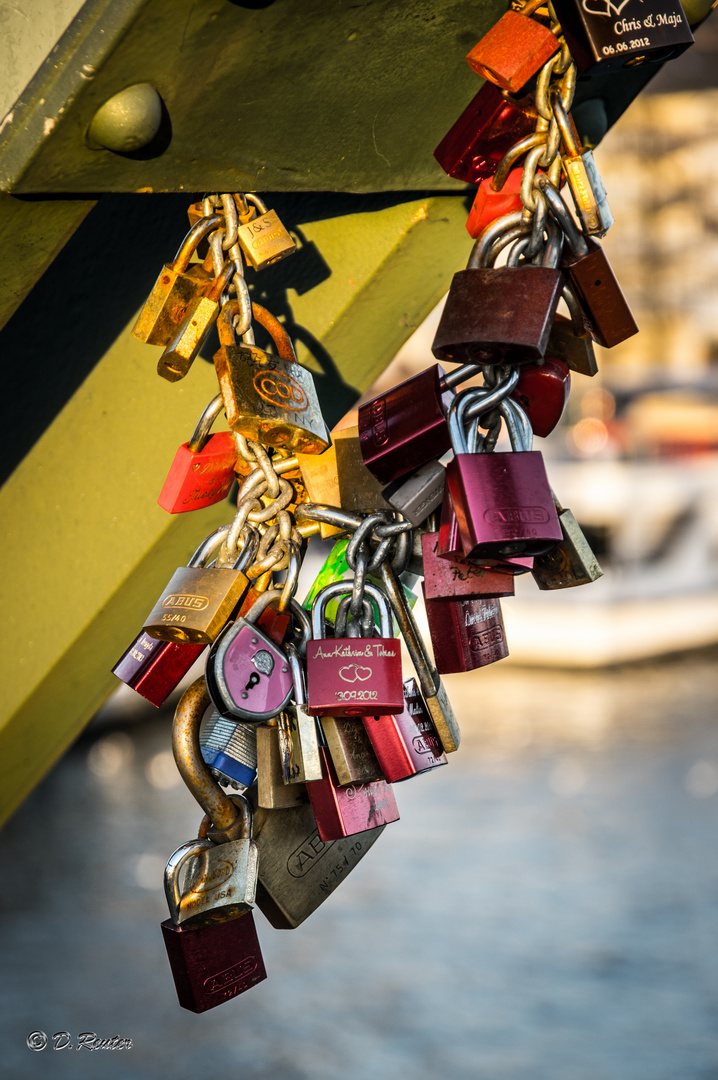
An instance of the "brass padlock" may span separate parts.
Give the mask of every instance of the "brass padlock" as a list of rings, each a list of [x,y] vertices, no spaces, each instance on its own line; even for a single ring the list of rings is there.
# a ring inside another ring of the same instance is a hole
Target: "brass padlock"
[[[296,244],[274,210],[268,210],[265,204],[256,194],[250,193],[245,196],[247,202],[254,204],[255,212],[248,221],[241,211],[241,206],[239,200],[240,222],[238,230],[238,242],[248,264],[253,270],[261,270],[296,252]]]
[[[186,376],[209,331],[219,315],[222,295],[235,271],[234,263],[228,261],[206,291],[191,309],[167,345],[158,362],[158,374],[171,382],[178,381]]]
[[[319,456],[297,455],[303,480],[311,502],[325,505],[338,506],[347,511],[394,510],[382,494],[382,486],[365,465],[362,458],[358,424],[334,429],[331,434],[332,446]],[[320,532],[323,538],[340,533],[342,529],[320,522]]]
[[[212,282],[212,275],[205,270],[200,262],[190,264],[190,260],[200,243],[209,232],[221,226],[224,221],[219,214],[200,219],[186,235],[173,262],[164,265],[142,309],[132,330],[133,336],[148,344],[166,346],[174,333],[185,318],[190,307],[197,303]]]
[[[554,492],[552,492],[563,536],[561,542],[549,552],[535,558],[532,574],[540,590],[554,590],[572,587],[593,582],[602,576],[603,572],[580,527],[571,511],[561,506]]]
[[[279,741],[278,724],[276,718],[257,727],[257,806],[267,809],[285,809],[295,807],[307,801],[306,785],[299,782],[285,783],[283,773]]]
[[[282,447],[310,454],[318,454],[329,445],[330,437],[322,415],[311,372],[297,363],[291,340],[279,321],[264,308],[256,304],[252,305],[253,316],[271,335],[280,355],[271,355],[253,345],[236,343],[232,321],[238,305],[234,301],[225,305],[218,323],[220,347],[213,357],[224,404],[227,421],[231,429],[247,438],[277,448]]]
[[[325,741],[339,784],[364,783],[373,781],[383,777],[382,771],[365,728],[360,719],[323,716],[320,722]]]

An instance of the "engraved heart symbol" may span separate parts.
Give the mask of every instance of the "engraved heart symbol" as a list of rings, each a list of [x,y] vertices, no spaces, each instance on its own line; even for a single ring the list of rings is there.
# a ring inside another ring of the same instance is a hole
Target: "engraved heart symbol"
[[[362,667],[356,666],[356,677],[361,681],[365,681],[371,677],[372,673],[372,669],[369,667]]]
[[[582,6],[587,13],[599,15],[603,15],[609,18],[613,16],[618,16],[630,0],[625,0],[621,3],[616,4],[610,0],[583,0]]]
[[[351,683],[358,681],[365,681],[371,677],[372,669],[368,667],[361,667],[356,664],[351,664],[340,668],[338,673],[340,678],[344,681]]]

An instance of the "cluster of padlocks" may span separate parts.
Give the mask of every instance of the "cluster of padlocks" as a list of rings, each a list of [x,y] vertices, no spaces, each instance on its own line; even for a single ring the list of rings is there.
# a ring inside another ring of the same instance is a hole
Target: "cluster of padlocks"
[[[595,374],[594,341],[610,347],[637,331],[635,323],[598,241],[612,219],[590,151],[582,151],[570,113],[577,71],[553,7],[533,0],[507,13],[468,55],[469,63],[488,80],[435,152],[448,174],[479,185],[467,227],[475,242],[468,265],[453,278],[433,346],[435,358],[458,365],[448,374],[438,363],[360,407],[357,425],[327,432],[310,372],[297,363],[292,343],[278,319],[250,299],[243,269],[263,270],[294,251],[294,240],[256,194],[211,194],[189,207],[190,229],[173,263],[164,266],[133,331],[142,341],[163,347],[157,370],[169,382],[184,378],[214,324],[220,340],[214,359],[220,391],[203,412],[192,438],[178,450],[158,502],[172,514],[223,501],[239,477],[234,519],[203,540],[186,566],[177,570],[114,671],[126,683],[159,707],[206,649],[205,674],[184,692],[174,718],[173,747],[180,774],[206,814],[197,838],[179,847],[168,860],[165,885],[171,918],[161,925],[181,1005],[198,1013],[236,996],[266,977],[252,914],[255,902],[275,928],[295,928],[327,898],[399,814],[392,785],[445,764],[461,738],[440,675],[479,668],[508,655],[499,599],[513,594],[515,575],[530,572],[541,589],[561,589],[593,581],[602,573],[571,512],[554,496],[532,434],[548,436],[564,412],[572,371]],[[295,597],[308,536],[335,537],[335,545],[306,598]],[[421,577],[434,662],[411,613]],[[275,352],[255,346],[253,319],[270,333]],[[415,673],[404,679],[398,633],[405,642]],[[223,411],[231,431],[211,434],[212,424]],[[579,226],[560,191],[563,180],[575,203]],[[503,421],[512,449],[495,450]],[[459,383],[479,374],[483,385],[456,392]],[[563,296],[571,318],[556,312]]]

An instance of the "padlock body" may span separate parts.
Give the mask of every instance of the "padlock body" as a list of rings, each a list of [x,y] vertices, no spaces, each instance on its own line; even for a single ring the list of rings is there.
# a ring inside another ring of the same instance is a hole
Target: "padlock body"
[[[329,436],[323,419],[311,373],[300,365],[282,357],[269,354],[253,345],[222,346],[213,356],[229,428],[249,439],[275,447],[286,447],[294,451],[313,454],[321,453],[330,444]]]
[[[213,925],[186,928],[174,925],[171,918],[160,924],[180,1006],[196,1013],[204,1012],[225,1002],[252,988],[267,977],[252,913],[248,912],[238,918]]]
[[[573,59],[581,75],[598,75],[623,69],[628,64],[635,65],[640,59],[654,63],[677,56],[692,44],[694,39],[681,5],[664,0],[653,0],[649,12],[634,11],[621,18],[625,5],[595,4],[588,6],[578,0],[559,0],[554,6]]]
[[[582,155],[565,155],[562,159],[562,167],[568,183],[584,233],[601,237],[608,231],[614,220],[608,202],[605,187],[597,168],[591,150],[586,150]]]
[[[231,432],[220,432],[211,436],[201,451],[191,452],[187,443],[179,447],[158,499],[158,504],[170,513],[180,513],[202,508],[215,504],[227,496],[235,478],[234,466],[237,458],[237,453]]]
[[[281,762],[285,784],[303,783],[307,781],[321,778],[321,766],[316,718],[306,712],[302,705],[287,707],[277,718]]]
[[[452,496],[465,558],[491,557],[534,556],[550,549],[562,536],[541,453],[537,451],[519,453],[457,454],[447,468],[447,483]]]
[[[490,178],[480,181],[466,224],[466,228],[472,238],[476,238],[488,225],[499,217],[522,209],[520,190],[523,168],[516,168],[511,170],[502,188],[497,192],[492,187]]]
[[[390,783],[399,782],[446,764],[447,760],[431,717],[426,708],[415,680],[410,678],[404,682],[405,706],[403,711],[394,715],[363,717],[362,722],[378,760],[385,779]]]
[[[328,715],[345,717],[391,713],[403,709],[403,696],[400,645],[396,639],[384,638],[338,638],[313,640],[307,643],[307,665],[308,713],[320,716]]]
[[[340,785],[366,782],[383,778],[382,770],[368,735],[360,719],[356,718],[341,718],[330,716],[322,716],[320,723],[337,780]]]
[[[140,313],[132,330],[132,335],[148,344],[166,346],[184,320],[192,306],[196,304],[212,282],[212,276],[202,269],[201,264],[190,264],[185,271],[176,271],[172,264],[165,264],[145,304]]]
[[[209,911],[228,918],[233,918],[253,907],[257,884],[258,856],[256,845],[252,840],[246,838],[225,843],[208,845],[203,841],[195,841],[190,845],[183,845],[169,860],[166,877],[166,894],[172,920],[176,925],[190,921],[198,926]],[[186,847],[189,853],[182,851]]]
[[[203,294],[194,305],[190,307],[186,316],[168,342],[164,351],[158,360],[157,371],[160,376],[171,382],[179,381],[187,375],[209,331],[216,321],[220,310],[219,302]]]
[[[431,350],[437,358],[457,363],[514,363],[540,359],[544,356],[559,299],[565,282],[560,270],[531,266],[461,270],[454,275]]]
[[[441,380],[445,373],[439,365],[435,365],[389,390],[360,407],[358,425],[362,459],[369,470],[384,485],[417,469],[424,464],[443,455],[451,446],[446,416],[456,390],[442,388]]]
[[[287,782],[284,770],[280,745],[278,720],[274,719],[268,723],[260,725],[257,730],[257,807],[274,810],[292,808],[305,802],[307,798],[305,783],[296,781]]]
[[[557,313],[549,338],[547,349],[547,355],[562,360],[570,370],[591,377],[597,374],[598,367],[593,346],[593,339],[587,331],[576,333],[572,320]]]
[[[276,716],[289,702],[293,688],[292,677],[286,656],[272,640],[241,616],[225,630],[208,655],[206,671],[207,686],[214,705],[221,715],[256,722],[268,720]]]
[[[426,600],[426,612],[437,671],[441,674],[463,672],[485,666],[508,656],[508,648],[499,599],[482,599],[469,600]]]
[[[624,295],[605,254],[597,241],[588,237],[589,253],[584,256],[565,255],[563,262],[572,286],[586,317],[586,322],[594,341],[606,348],[610,348],[638,332],[638,328]]]
[[[514,574],[505,570],[480,566],[456,555],[450,558],[442,557],[437,552],[439,533],[425,533],[422,537],[424,561],[424,588],[427,599],[470,599],[482,597],[488,598],[514,595]]]
[[[441,506],[445,488],[445,475],[443,466],[437,461],[430,461],[411,474],[392,482],[382,493],[390,504],[415,526],[420,526],[432,512]]]
[[[296,244],[273,209],[262,214],[258,215],[238,228],[238,241],[249,265],[256,270],[261,270],[296,252]]]
[[[558,514],[563,536],[561,543],[551,550],[535,560],[532,574],[540,590],[551,590],[567,588],[590,583],[598,579],[603,573],[599,564],[572,512],[566,508]]]
[[[320,838],[325,841],[336,840],[379,827],[400,819],[392,788],[384,780],[340,786],[335,776],[325,748],[320,748],[322,759],[322,779],[307,784],[307,790]]]
[[[474,184],[493,175],[504,154],[516,143],[535,130],[536,110],[527,103],[518,105],[506,99],[495,85],[487,80],[433,153],[434,157],[448,175],[464,182]]]
[[[519,371],[519,378],[510,395],[525,411],[530,421],[533,433],[541,437],[546,437],[552,432],[563,415],[570,391],[570,372],[567,365],[558,358],[546,356],[541,363],[523,365]]]
[[[200,748],[203,760],[222,782],[227,783],[241,791],[247,790],[257,778],[257,731],[253,725],[238,723],[221,716],[216,710],[210,717],[200,735]]]
[[[325,901],[371,848],[383,831],[384,826],[380,825],[357,836],[326,842],[321,839],[311,806],[307,803],[296,808],[276,811],[258,809],[254,816],[254,835],[260,851],[258,884],[256,904],[274,928],[290,929],[299,925]]]
[[[167,587],[147,618],[143,630],[151,636],[164,640],[197,644],[211,644],[218,636],[249,586],[248,578],[241,571],[227,568],[180,567],[172,577]]]
[[[129,647],[112,669],[113,674],[155,706],[160,707],[186,674],[206,646],[202,644],[194,645],[158,640],[143,631]]]
[[[548,28],[534,20],[509,9],[467,55],[466,60],[475,72],[503,89],[515,93],[545,64],[558,49],[559,45],[557,38]]]

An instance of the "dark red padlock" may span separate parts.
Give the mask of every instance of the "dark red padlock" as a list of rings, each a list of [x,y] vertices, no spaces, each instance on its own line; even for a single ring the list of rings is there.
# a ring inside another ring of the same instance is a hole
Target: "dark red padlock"
[[[464,560],[463,546],[450,492],[447,486],[445,491],[436,549],[437,556],[450,562],[457,558]],[[503,558],[495,557],[477,557],[468,563],[478,567],[515,575],[532,571],[534,563],[533,557],[512,556]]]
[[[546,356],[543,361],[521,366],[518,381],[509,396],[524,409],[530,421],[533,433],[541,437],[546,437],[553,431],[563,414],[570,390],[570,371],[567,365],[557,357]]]
[[[223,408],[222,396],[217,394],[204,411],[189,442],[179,447],[157,501],[160,506],[171,513],[181,513],[213,505],[226,497],[234,481],[237,453],[232,432],[221,432],[210,436],[211,426]]]
[[[392,715],[363,717],[362,722],[372,746],[385,780],[390,783],[399,782],[446,764],[447,760],[442,745],[415,679],[411,678],[404,682],[404,694],[405,704],[402,712]]]
[[[164,641],[151,637],[143,631],[129,647],[112,669],[113,674],[155,706],[160,707],[186,674],[206,646],[202,644],[189,644]]]
[[[559,41],[549,28],[530,17],[546,0],[527,0],[520,13],[508,10],[467,55],[466,60],[475,72],[503,89],[515,93],[544,65],[559,48]]]
[[[508,650],[499,598],[443,600],[427,600],[425,595],[425,604],[436,668],[440,675],[471,670],[482,667],[506,657]]]
[[[534,132],[537,118],[535,107],[528,99],[518,102],[507,99],[497,87],[487,80],[436,149],[433,155],[449,176],[467,183],[476,183],[493,175],[499,163],[509,149],[522,139]]]
[[[399,813],[391,786],[384,780],[339,786],[326,747],[320,747],[322,779],[306,783],[306,788],[315,818],[320,839],[325,842],[339,839],[385,825],[399,819]]]
[[[507,570],[480,566],[456,555],[450,558],[439,556],[437,552],[439,533],[425,533],[422,537],[424,580],[425,596],[429,599],[470,599],[482,597],[489,598],[514,595],[514,575]]]

